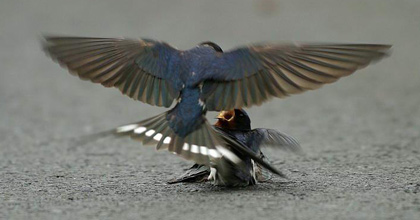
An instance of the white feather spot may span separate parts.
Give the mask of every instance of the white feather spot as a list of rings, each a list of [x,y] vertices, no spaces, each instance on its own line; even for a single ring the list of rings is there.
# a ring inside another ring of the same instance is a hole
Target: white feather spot
[[[153,138],[154,140],[159,141],[160,141],[163,135],[161,133],[157,133]]]
[[[171,138],[170,137],[166,137],[163,142],[165,144],[169,144],[171,142]]]
[[[189,150],[189,144],[187,143],[186,142],[183,146],[182,150],[187,151]]]
[[[200,153],[203,155],[208,155],[208,148],[204,146],[200,146]]]
[[[191,147],[191,151],[192,153],[196,153],[196,154],[200,153],[199,148],[197,145],[192,145]]]
[[[242,160],[232,152],[225,148],[219,145],[217,146],[216,147],[216,148],[220,153],[231,161],[235,163],[236,164],[238,164],[242,162]]]
[[[137,128],[139,126],[136,124],[132,124],[128,125],[125,125],[117,128],[116,131],[117,133],[121,133],[130,131]]]
[[[149,137],[153,135],[155,132],[156,131],[152,129],[148,131],[144,134]]]
[[[198,102],[200,106],[205,106],[205,103],[200,99],[199,98]]]
[[[221,156],[221,155],[217,150],[213,149],[209,149],[208,151],[208,155],[214,158],[220,158]]]
[[[140,134],[147,130],[147,128],[145,127],[139,127],[135,129],[134,132],[134,133],[139,134]]]

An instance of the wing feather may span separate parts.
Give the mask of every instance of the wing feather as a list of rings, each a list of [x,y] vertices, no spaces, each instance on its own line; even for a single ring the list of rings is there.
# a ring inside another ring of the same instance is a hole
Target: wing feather
[[[179,51],[165,43],[146,39],[104,38],[68,37],[51,37],[45,37],[44,48],[47,53],[56,61],[68,69],[72,74],[77,75],[84,80],[89,80],[95,83],[99,83],[107,87],[118,87],[122,93],[134,99],[153,105],[169,107],[173,101],[179,94],[180,86],[173,83],[168,83],[165,81],[172,81],[169,77],[177,77],[168,73],[168,68],[171,57],[178,56]]]
[[[249,107],[253,105],[259,105],[273,97],[284,98],[290,95],[301,93],[307,90],[319,89],[322,85],[334,82],[340,78],[351,74],[357,70],[388,55],[391,45],[361,44],[316,44],[294,45],[285,44],[283,45],[259,45],[240,48],[221,54],[213,60],[210,70],[213,71],[208,76],[203,86],[203,93],[202,98],[206,103],[207,109],[217,111],[236,108]],[[233,99],[227,103],[225,96],[229,96]],[[231,91],[223,93],[218,91]]]
[[[301,147],[298,141],[293,137],[285,133],[273,129],[257,128],[252,131],[253,139],[256,143],[253,143],[257,146],[266,146],[277,147],[297,153],[302,153]]]

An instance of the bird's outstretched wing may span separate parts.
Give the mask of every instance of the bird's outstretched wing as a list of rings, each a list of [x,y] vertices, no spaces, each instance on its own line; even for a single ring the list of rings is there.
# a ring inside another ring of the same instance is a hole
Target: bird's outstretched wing
[[[285,44],[281,45],[258,45],[240,48],[224,53],[219,54],[211,63],[203,88],[203,99],[206,99],[207,110],[217,111],[259,105],[273,97],[283,98],[289,95],[319,88],[324,84],[335,82],[341,77],[346,76],[365,66],[386,56],[390,45],[365,44],[306,44],[298,45]]]
[[[169,75],[167,69],[171,58],[177,55],[179,51],[165,43],[146,39],[103,38],[65,37],[47,36],[43,45],[46,52],[56,61],[67,68],[73,74],[77,75],[84,80],[89,80],[95,83],[100,83],[107,87],[116,87],[124,94],[134,99],[153,105],[169,107],[174,99],[178,97],[178,88],[174,88],[174,83],[169,84],[168,79]]]
[[[267,146],[276,147],[296,153],[302,153],[301,147],[298,141],[293,137],[289,135],[274,129],[258,128],[252,131],[251,135],[253,135],[252,139],[256,142],[252,145],[258,146],[259,149],[260,147],[261,146]]]

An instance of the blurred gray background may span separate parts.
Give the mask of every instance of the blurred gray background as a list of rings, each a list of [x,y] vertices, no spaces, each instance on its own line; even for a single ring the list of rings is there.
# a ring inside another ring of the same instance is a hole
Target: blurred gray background
[[[16,0],[0,0],[0,219],[245,219],[417,219],[420,215],[420,61],[420,0],[354,0],[350,1],[324,0],[311,1],[281,0],[194,1],[190,0],[145,1],[41,0],[24,1]],[[265,150],[275,165],[289,176],[289,180],[274,178],[273,182],[240,189],[228,189],[215,187],[208,183],[194,184],[166,185],[167,180],[183,172],[191,163],[166,152],[158,152],[129,139],[116,139],[111,137],[87,143],[80,142],[82,136],[146,118],[166,110],[131,100],[115,89],[107,89],[72,76],[44,55],[39,44],[43,34],[55,34],[106,37],[146,37],[165,41],[181,49],[188,49],[200,42],[210,40],[216,42],[225,50],[244,44],[263,41],[276,42],[304,41],[309,42],[381,43],[394,44],[392,56],[334,84],[283,100],[275,99],[268,103],[248,110],[255,127],[275,128],[294,136],[302,143],[306,156],[298,156],[272,149]]]

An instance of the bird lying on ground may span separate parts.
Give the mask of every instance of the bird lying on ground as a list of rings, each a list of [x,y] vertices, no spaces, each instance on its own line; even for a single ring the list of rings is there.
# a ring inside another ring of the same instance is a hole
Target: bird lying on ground
[[[245,154],[262,163],[245,147],[230,138],[215,131],[205,117],[207,111],[220,111],[259,105],[274,97],[282,98],[308,90],[316,89],[325,84],[335,82],[340,78],[348,75],[387,55],[390,45],[368,44],[265,44],[242,47],[224,53],[219,46],[211,42],[204,42],[189,50],[178,50],[166,43],[148,39],[101,38],[47,36],[43,44],[45,51],[56,61],[84,80],[88,80],[109,87],[116,87],[125,95],[151,105],[170,107],[175,99],[176,104],[172,109],[149,119],[119,127],[116,131],[140,140],[144,143],[155,142],[157,149],[166,149],[182,157],[203,165],[209,166],[220,163],[225,158],[238,165],[244,162],[228,149]],[[220,170],[223,165],[218,165]]]
[[[229,111],[221,111],[217,118],[218,120],[214,126],[218,132],[231,138],[239,142],[248,148],[266,162],[265,157],[261,150],[261,146],[272,146],[277,147],[297,153],[302,152],[299,143],[292,137],[284,133],[271,129],[260,128],[256,129],[251,129],[251,121],[247,113],[242,109],[236,109]],[[239,156],[244,163],[243,167],[239,167],[228,160],[224,160],[224,172],[219,172],[217,167],[211,167],[199,164],[195,164],[182,175],[168,182],[171,184],[185,182],[201,182],[211,180],[215,185],[224,186],[242,186],[253,185],[259,182],[265,182],[271,178],[271,174],[248,156],[243,154],[232,149],[235,154]]]

